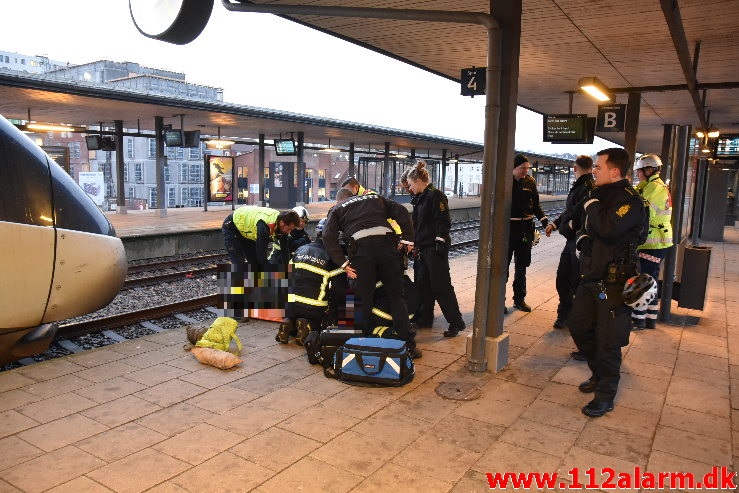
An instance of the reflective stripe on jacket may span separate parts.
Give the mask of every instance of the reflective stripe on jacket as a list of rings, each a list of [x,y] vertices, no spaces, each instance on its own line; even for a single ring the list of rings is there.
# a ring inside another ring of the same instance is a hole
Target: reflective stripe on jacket
[[[646,241],[638,247],[639,250],[650,249],[661,249],[668,248],[673,245],[673,232],[671,222],[672,209],[669,191],[667,187],[658,174],[654,174],[646,180],[639,183],[636,188],[643,197],[649,202],[650,214],[650,222],[648,235]]]
[[[261,220],[265,222],[269,228],[271,233],[274,234],[277,217],[281,211],[269,208],[254,206],[248,206],[237,209],[233,214],[233,222],[242,236],[253,241],[257,241],[257,223]]]

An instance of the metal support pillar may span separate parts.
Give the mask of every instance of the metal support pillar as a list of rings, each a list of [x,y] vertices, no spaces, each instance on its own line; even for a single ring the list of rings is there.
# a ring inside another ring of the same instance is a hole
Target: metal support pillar
[[[125,157],[123,135],[123,122],[120,120],[115,120],[115,135],[116,157],[116,194],[117,198],[116,203],[116,214],[127,214],[124,177]]]
[[[348,160],[349,162],[348,167],[347,176],[355,176],[355,145],[352,141],[349,145],[349,155]]]
[[[625,130],[624,149],[628,152],[633,164],[635,157],[638,129],[640,110],[641,96],[641,92],[629,92],[628,97],[628,103],[625,122]]]
[[[455,155],[454,174],[454,188],[453,192],[456,197],[460,197],[461,195],[459,192],[459,155]]]
[[[263,206],[265,205],[265,190],[267,182],[265,175],[265,134],[259,134],[257,171],[258,175],[257,182],[259,185],[259,191],[258,200],[256,205]]]
[[[304,143],[304,132],[300,131],[297,134],[297,181],[298,179],[297,188],[297,200],[295,205],[299,205],[301,206],[305,205],[307,198],[305,187],[305,176]]]
[[[441,173],[440,182],[437,187],[444,193],[445,193],[446,176],[446,172],[448,164],[448,152],[447,148],[442,150]]]
[[[390,151],[390,142],[385,142],[384,151],[383,165],[382,180],[381,179],[379,194],[385,197],[389,197],[388,191],[389,189],[389,182],[390,178],[389,174],[390,161],[389,157]]]
[[[159,212],[159,217],[167,217],[164,168],[166,164],[166,156],[164,153],[163,126],[163,117],[155,116],[156,167],[155,173],[156,177],[157,205]],[[207,195],[206,200],[207,203]]]
[[[663,277],[658,320],[669,323],[671,319],[671,306],[676,264],[676,258],[677,246],[681,241],[679,226],[679,220],[682,215],[684,196],[685,171],[687,167],[689,136],[689,127],[683,126],[665,125],[665,139],[668,135],[671,141],[669,146],[663,139],[663,149],[671,147],[676,151],[674,156],[662,155],[663,163],[670,162],[671,166],[670,182],[673,208],[671,218],[671,223],[673,227],[673,245],[668,251],[663,262]]]

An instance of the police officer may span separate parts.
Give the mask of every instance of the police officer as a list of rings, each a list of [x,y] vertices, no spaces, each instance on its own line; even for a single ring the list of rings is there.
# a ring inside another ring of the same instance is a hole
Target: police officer
[[[318,224],[316,228],[317,237],[315,241],[299,247],[291,260],[292,269],[292,282],[285,313],[286,317],[280,325],[277,333],[276,340],[281,343],[287,343],[293,331],[297,331],[296,342],[301,345],[308,334],[311,330],[320,330],[329,305],[330,290],[345,284],[331,282],[339,276],[344,276],[345,272],[334,263],[325,248],[322,239],[322,231],[326,221],[325,217]],[[344,293],[331,293],[334,298],[338,297]]]
[[[648,216],[641,197],[626,178],[631,162],[628,152],[620,148],[610,148],[598,152],[593,171],[596,186],[577,208],[584,212],[583,227],[577,234],[576,247],[580,253],[580,268],[581,278],[568,321],[571,334],[579,350],[586,358],[592,376],[578,387],[581,392],[595,394],[593,399],[581,409],[584,414],[591,417],[599,417],[612,410],[620,379],[621,347],[629,343],[631,308],[623,303],[623,292],[625,281],[636,273],[637,265],[636,247],[644,240],[648,226]]]
[[[534,215],[540,220],[542,226],[546,227],[549,221],[541,208],[535,180],[527,174],[531,166],[526,156],[522,154],[517,154],[514,159],[512,196],[509,239],[508,260],[509,266],[515,252],[515,265],[513,287],[513,295],[514,307],[525,312],[530,312],[531,308],[525,301],[526,291],[526,268],[531,264],[531,250],[534,237]]]
[[[573,299],[579,280],[579,262],[575,247],[575,236],[580,227],[580,217],[574,214],[575,208],[594,186],[592,171],[593,161],[591,157],[586,155],[579,155],[573,163],[575,180],[567,196],[565,207],[561,214],[546,226],[545,233],[548,238],[552,231],[556,230],[567,239],[561,254],[556,274],[556,289],[558,293],[559,301],[557,312],[557,317],[553,325],[554,329],[561,329],[565,327],[567,318],[572,307]]]
[[[654,154],[645,154],[638,158],[634,166],[639,182],[636,187],[643,197],[649,203],[650,213],[650,224],[646,241],[638,249],[641,272],[651,275],[655,280],[659,278],[660,265],[673,243],[673,232],[671,222],[672,211],[670,194],[667,186],[660,177],[659,172],[662,165],[660,157]],[[633,310],[632,319],[634,329],[655,329],[659,309],[659,296],[656,296],[645,310]]]
[[[350,190],[343,188],[337,193],[337,203],[329,213],[323,234],[326,248],[335,263],[345,269],[349,278],[355,280],[354,291],[362,305],[355,325],[367,334],[372,332],[372,313],[375,285],[378,280],[383,283],[390,301],[390,311],[400,337],[405,340],[413,357],[419,358],[422,354],[415,346],[415,339],[409,331],[408,311],[403,288],[403,275],[397,252],[399,248],[410,249],[413,245],[413,229],[410,215],[406,209],[398,203],[375,194],[353,196]],[[402,239],[398,244],[396,235],[386,222],[388,218],[396,219],[402,229]],[[339,243],[338,236],[341,231],[348,244],[348,259],[346,259]]]
[[[417,323],[419,327],[431,327],[433,320],[434,304],[438,303],[449,326],[444,333],[444,337],[454,337],[466,327],[461,314],[457,298],[451,282],[448,252],[451,241],[450,236],[451,222],[446,195],[429,182],[429,175],[424,161],[420,161],[408,174],[407,179],[415,200],[412,217],[415,228],[415,249],[418,253],[414,262],[415,283],[420,294],[420,304],[417,315]]]
[[[293,211],[280,212],[279,210],[255,206],[246,206],[238,209],[225,218],[222,227],[226,249],[232,265],[242,265],[246,262],[254,272],[269,271],[269,259],[271,243],[277,243],[283,251],[287,251],[287,242],[286,237],[300,222],[298,215]]]

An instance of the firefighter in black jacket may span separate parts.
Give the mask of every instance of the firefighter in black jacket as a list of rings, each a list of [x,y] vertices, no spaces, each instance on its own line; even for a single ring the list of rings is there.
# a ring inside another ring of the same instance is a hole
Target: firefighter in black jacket
[[[513,285],[513,295],[514,307],[522,311],[531,312],[531,307],[524,301],[527,293],[526,284],[526,270],[531,262],[531,250],[534,237],[534,215],[539,219],[543,227],[548,226],[548,219],[541,208],[535,180],[527,174],[531,166],[526,156],[519,154],[514,157],[513,181],[510,224],[508,259],[509,266],[515,252],[515,269]]]
[[[618,147],[599,151],[593,172],[596,187],[577,209],[584,211],[583,228],[577,233],[576,247],[580,253],[580,266],[581,280],[576,292],[574,303],[568,322],[571,334],[580,352],[584,354],[592,374],[591,378],[580,384],[579,389],[584,393],[595,392],[594,399],[581,409],[584,414],[591,417],[599,417],[612,410],[620,379],[621,347],[629,343],[631,308],[623,303],[624,282],[636,273],[637,257],[636,249],[648,231],[648,214],[641,197],[626,179],[631,162],[628,152]]]
[[[402,205],[376,194],[353,196],[350,190],[341,188],[337,194],[337,203],[329,213],[323,234],[325,246],[335,263],[345,269],[349,278],[354,280],[354,291],[361,305],[355,325],[367,334],[372,332],[372,311],[375,286],[378,279],[384,285],[391,303],[391,313],[400,337],[406,341],[413,357],[418,358],[421,354],[415,346],[415,339],[409,331],[408,311],[403,288],[403,273],[396,249],[410,250],[413,246],[413,230],[410,214]],[[402,229],[402,238],[400,244],[388,223],[388,218],[395,219]],[[338,240],[340,230],[348,246],[348,261],[345,257]]]
[[[576,179],[568,194],[565,207],[561,214],[546,227],[545,233],[548,238],[553,230],[558,230],[560,234],[566,238],[566,243],[561,253],[556,275],[556,287],[559,299],[557,311],[557,317],[553,325],[554,329],[561,329],[565,327],[567,319],[572,308],[573,298],[579,282],[579,263],[575,246],[575,239],[576,233],[580,228],[580,217],[573,214],[576,206],[594,186],[592,171],[593,161],[591,157],[586,155],[581,155],[576,158],[573,165]]]
[[[291,334],[297,331],[296,342],[301,345],[310,331],[321,329],[329,307],[329,297],[337,298],[344,295],[335,291],[344,287],[346,283],[332,283],[336,278],[345,275],[344,270],[337,267],[324,247],[321,234],[326,219],[322,219],[316,227],[317,237],[315,241],[298,248],[291,261],[292,269],[292,280],[285,312],[286,317],[280,325],[276,338],[278,342],[287,343]]]
[[[417,323],[419,327],[431,327],[434,316],[434,304],[438,303],[449,326],[444,333],[444,337],[454,337],[465,328],[456,295],[451,282],[448,252],[451,241],[450,236],[451,223],[447,197],[430,182],[425,162],[421,161],[408,173],[407,179],[414,197],[413,222],[415,228],[414,249],[417,253],[414,263],[415,283],[419,292],[420,304],[417,314]]]

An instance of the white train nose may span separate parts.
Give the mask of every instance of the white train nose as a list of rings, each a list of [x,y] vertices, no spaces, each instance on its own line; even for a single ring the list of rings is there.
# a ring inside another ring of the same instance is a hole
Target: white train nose
[[[123,244],[119,238],[70,230],[58,230],[55,268],[47,308],[42,322],[56,321],[92,312],[108,304],[118,293],[126,277],[127,263]]]

